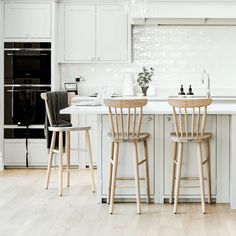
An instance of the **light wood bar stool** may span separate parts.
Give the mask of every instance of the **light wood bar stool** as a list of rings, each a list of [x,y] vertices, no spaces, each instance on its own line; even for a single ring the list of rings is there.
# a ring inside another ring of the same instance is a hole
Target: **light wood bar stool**
[[[108,168],[108,186],[107,203],[110,203],[110,207],[109,211],[112,215],[113,210],[115,191],[116,187],[132,187],[129,185],[116,185],[116,180],[135,180],[135,185],[131,185],[136,187],[137,214],[141,213],[140,188],[139,166],[145,163],[145,175],[146,185],[147,203],[150,203],[149,173],[148,166],[148,159],[147,140],[150,134],[146,133],[140,133],[142,121],[142,112],[143,108],[147,103],[147,99],[120,100],[114,99],[105,99],[104,104],[109,107],[109,118],[111,131],[108,135],[111,141],[111,150]],[[119,144],[124,142],[132,144],[134,149],[134,168],[135,178],[118,178],[117,174],[119,151]],[[139,161],[138,156],[138,148],[137,144],[140,142],[144,143],[143,144],[144,156],[143,160]]]
[[[62,196],[63,180],[63,132],[65,132],[65,150],[67,165],[67,187],[71,186],[70,185],[70,132],[73,131],[85,131],[86,140],[86,144],[89,158],[90,166],[90,170],[92,185],[92,191],[95,192],[95,183],[93,167],[92,152],[91,147],[90,136],[89,131],[91,130],[91,126],[81,127],[70,126],[66,127],[54,127],[53,124],[51,117],[51,112],[49,109],[47,98],[47,93],[41,93],[41,98],[45,101],[46,111],[50,126],[48,129],[52,132],[52,136],[49,154],[48,164],[46,177],[46,181],[45,188],[48,189],[49,184],[52,165],[53,158],[53,154],[58,154],[59,156],[59,195]],[[55,149],[56,135],[56,133],[59,133],[59,142],[58,149]],[[75,94],[73,92],[69,92],[68,95],[68,103],[69,105],[72,98]]]
[[[207,163],[207,171],[208,193],[208,203],[211,203],[211,191],[210,154],[210,150],[209,141],[212,136],[212,133],[205,133],[206,120],[207,114],[207,106],[211,104],[212,100],[210,99],[169,99],[168,102],[173,108],[173,118],[174,122],[175,132],[171,133],[171,139],[173,143],[173,159],[172,166],[171,189],[169,202],[172,203],[173,199],[174,189],[175,187],[174,208],[174,213],[177,213],[178,200],[180,184],[183,153],[183,147],[184,143],[196,143],[198,152],[198,160],[199,176],[198,178],[192,177],[184,177],[181,179],[199,179],[200,185],[201,199],[202,209],[202,213],[205,213],[205,199],[204,184],[203,165]],[[202,143],[205,143],[206,158],[203,162],[202,155]],[[184,187],[199,187],[197,186],[181,186]],[[176,157],[177,149],[177,143],[178,145],[178,153]]]

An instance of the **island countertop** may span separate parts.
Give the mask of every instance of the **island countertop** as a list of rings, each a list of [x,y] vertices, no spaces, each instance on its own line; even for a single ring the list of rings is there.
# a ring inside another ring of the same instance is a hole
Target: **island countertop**
[[[96,114],[100,115],[104,114],[108,114],[108,108],[105,106],[99,105],[101,106],[79,106],[78,104],[74,105],[72,105],[66,108],[61,110],[61,114]],[[172,109],[170,105],[169,105],[167,101],[154,101],[150,100],[152,101],[148,101],[147,105],[145,106],[143,110],[143,114],[149,114],[149,115],[153,114],[158,115],[158,114],[162,115],[167,114],[172,114]],[[236,100],[235,102],[229,101],[231,102],[227,102],[215,101],[213,99],[213,103],[208,107],[208,114],[222,114],[235,115],[236,113]]]

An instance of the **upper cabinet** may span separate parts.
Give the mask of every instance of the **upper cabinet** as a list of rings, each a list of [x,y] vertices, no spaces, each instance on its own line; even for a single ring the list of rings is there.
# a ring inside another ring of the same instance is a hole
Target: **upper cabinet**
[[[51,7],[50,3],[32,3],[28,2],[14,3],[6,2],[4,5],[4,39],[21,39],[50,38],[51,36]]]
[[[101,5],[90,4],[86,5],[76,4],[63,4],[60,8],[59,19],[63,19],[59,26],[59,62],[76,63],[87,63],[110,62],[128,62],[130,59],[130,39],[131,31],[128,18],[128,14],[124,11],[124,7],[120,5],[107,4]]]
[[[64,30],[65,28],[64,37],[64,61],[88,61],[95,60],[95,21],[96,23],[95,14],[95,6],[89,5],[86,6],[82,5],[66,5],[64,13],[65,13]]]
[[[128,31],[129,33],[128,26],[128,15],[122,10],[122,6],[113,6],[105,5],[103,6],[97,6],[96,23],[97,34],[96,47],[96,52],[97,60],[104,61],[128,61]]]

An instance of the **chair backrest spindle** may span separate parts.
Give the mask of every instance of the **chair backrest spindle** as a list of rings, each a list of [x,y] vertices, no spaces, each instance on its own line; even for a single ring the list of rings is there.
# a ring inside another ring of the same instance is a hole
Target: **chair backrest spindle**
[[[139,136],[141,130],[142,118],[143,106],[147,105],[147,100],[145,99],[134,99],[126,100],[120,99],[122,100],[116,99],[105,99],[104,104],[109,107],[109,119],[111,128],[112,136],[115,137],[125,139],[134,138]]]
[[[178,137],[181,136],[181,138],[185,138],[187,139],[191,137],[192,138],[196,137],[197,138],[203,138],[204,132],[205,132],[206,122],[207,110],[207,106],[211,104],[212,100],[213,99],[169,99],[168,102],[173,108],[173,116],[176,136]],[[187,118],[191,118],[191,130],[189,130],[189,126],[188,124],[189,119]],[[195,115],[196,117],[196,128],[195,125]],[[176,107],[178,110],[178,115],[176,112]],[[197,109],[197,111],[195,114],[195,109]]]

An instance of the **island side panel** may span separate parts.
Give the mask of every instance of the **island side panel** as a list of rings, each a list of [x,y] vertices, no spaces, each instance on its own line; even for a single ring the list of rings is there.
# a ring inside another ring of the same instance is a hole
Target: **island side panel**
[[[231,128],[230,129],[230,205],[232,209],[236,209],[236,115],[232,115],[231,117],[230,124]]]

